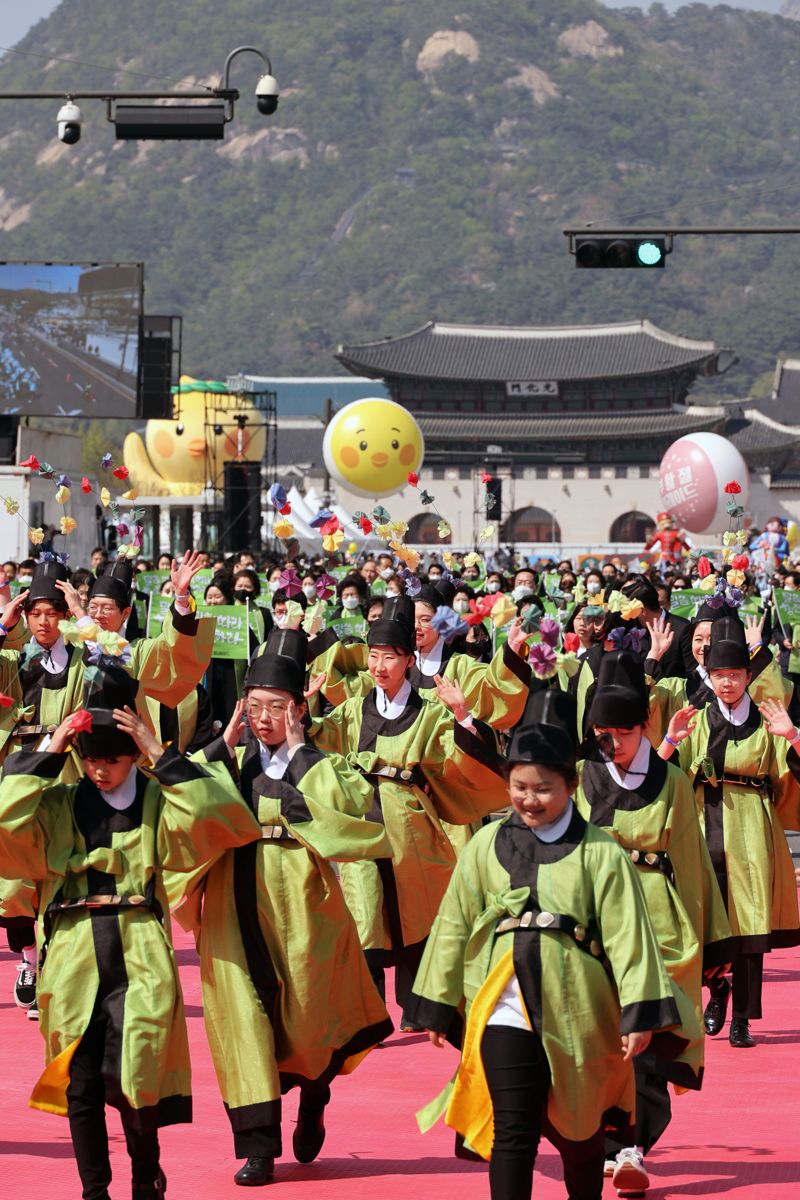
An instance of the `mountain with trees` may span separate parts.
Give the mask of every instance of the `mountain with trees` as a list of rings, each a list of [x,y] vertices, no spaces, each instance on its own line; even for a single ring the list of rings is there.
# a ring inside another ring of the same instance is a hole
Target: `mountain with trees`
[[[793,224],[800,190],[800,133],[796,120],[800,51],[800,23],[773,15],[693,4],[671,15],[664,7],[611,9],[589,0],[272,0],[127,1],[124,9],[95,0],[65,0],[0,62],[0,91],[170,88],[174,81],[216,82],[228,50],[247,42],[269,53],[283,94],[272,119],[257,114],[253,92],[260,68],[256,58],[237,59],[231,80],[243,93],[224,142],[119,143],[100,103],[85,102],[81,143],[65,147],[56,139],[56,102],[0,104],[0,222],[4,259],[145,261],[148,312],[184,315],[184,368],[199,377],[219,377],[240,370],[265,374],[333,372],[336,345],[403,333],[431,319],[508,324],[608,321],[647,317],[668,330],[733,346],[742,361],[714,386],[742,395],[767,376],[779,352],[800,353],[797,302],[799,237],[678,239],[664,271],[576,271],[561,230],[585,222],[637,224]]]

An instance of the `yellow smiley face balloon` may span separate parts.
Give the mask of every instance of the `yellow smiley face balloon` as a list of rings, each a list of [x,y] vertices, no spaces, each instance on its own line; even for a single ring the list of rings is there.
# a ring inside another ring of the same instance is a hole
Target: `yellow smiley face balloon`
[[[323,454],[328,473],[350,491],[365,496],[383,496],[399,491],[406,483],[408,473],[421,468],[424,452],[424,439],[417,422],[409,411],[393,401],[381,398],[365,398],[350,403],[337,413],[327,427],[323,444]]]

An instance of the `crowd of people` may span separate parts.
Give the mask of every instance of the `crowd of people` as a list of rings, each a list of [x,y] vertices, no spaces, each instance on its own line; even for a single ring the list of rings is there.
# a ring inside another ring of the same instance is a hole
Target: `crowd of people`
[[[386,990],[391,979],[401,1031],[427,1031],[432,1047],[453,1043],[462,1054],[454,1083],[418,1113],[422,1130],[441,1117],[457,1132],[458,1154],[488,1162],[491,1200],[529,1197],[539,1141],[545,1135],[560,1152],[570,1200],[599,1200],[606,1175],[620,1196],[644,1195],[649,1185],[647,1154],[668,1131],[673,1093],[703,1085],[705,1039],[726,1031],[731,1050],[756,1048],[767,952],[800,943],[796,879],[785,831],[800,829],[800,699],[791,661],[800,639],[774,600],[800,579],[777,558],[769,575],[680,547],[653,568],[610,559],[517,561],[512,553],[431,553],[413,569],[389,549],[356,558],[217,557],[198,549],[136,562],[95,550],[86,566],[70,569],[54,554],[3,564],[0,576],[0,922],[18,959],[15,1002],[44,1034],[45,1063],[30,1104],[68,1118],[83,1200],[108,1200],[111,1177],[105,1105],[120,1109],[136,1200],[157,1200],[167,1188],[157,1131],[191,1119],[188,1040],[168,914],[195,937],[201,968],[205,1027],[242,1186],[268,1185],[282,1152],[282,1095],[300,1089],[293,1157],[308,1164],[322,1152],[334,1082],[393,1032]],[[214,611],[246,611],[248,645],[239,659],[219,652]],[[156,598],[169,607],[159,628],[149,628]]]

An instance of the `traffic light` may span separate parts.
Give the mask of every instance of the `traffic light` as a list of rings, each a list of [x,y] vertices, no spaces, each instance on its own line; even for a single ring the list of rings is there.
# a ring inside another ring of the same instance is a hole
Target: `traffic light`
[[[591,235],[575,237],[574,245],[576,267],[594,269],[617,268],[640,268],[644,269],[663,268],[668,251],[665,237],[632,237]]]

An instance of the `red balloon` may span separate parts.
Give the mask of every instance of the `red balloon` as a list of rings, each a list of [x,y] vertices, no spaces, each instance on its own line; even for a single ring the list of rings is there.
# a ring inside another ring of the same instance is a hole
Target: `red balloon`
[[[725,483],[735,478],[742,483],[742,495],[736,498],[742,505],[746,505],[749,491],[749,477],[746,465],[740,453],[731,442],[717,434],[702,432],[682,437],[670,446],[661,462],[659,485],[662,504],[680,526],[693,533],[719,532],[729,525],[725,507],[728,498],[724,491]]]

